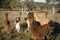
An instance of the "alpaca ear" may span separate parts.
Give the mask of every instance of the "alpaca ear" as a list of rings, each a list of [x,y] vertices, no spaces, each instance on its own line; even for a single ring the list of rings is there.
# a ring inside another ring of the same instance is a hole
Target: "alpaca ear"
[[[34,16],[34,12],[29,12],[28,15],[30,16]]]

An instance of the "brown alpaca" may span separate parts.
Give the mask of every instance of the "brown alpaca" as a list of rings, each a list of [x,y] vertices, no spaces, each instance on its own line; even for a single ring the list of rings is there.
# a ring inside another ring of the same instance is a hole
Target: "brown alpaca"
[[[6,12],[5,17],[6,17],[4,21],[4,26],[3,24],[4,28],[5,33],[8,33],[9,32],[9,28],[10,24],[8,18],[8,14]]]
[[[32,33],[32,38],[35,40],[41,40],[43,39],[41,38],[46,36],[48,40],[49,40],[50,32],[51,29],[49,25],[47,24],[36,26],[35,27],[34,21],[35,23],[33,13],[29,13],[27,19],[28,21],[29,19],[31,33]]]
[[[39,13],[35,13],[34,16],[36,21],[38,21],[42,24],[40,25],[48,24],[48,23],[50,20],[50,18],[48,18],[48,14],[47,11],[44,15],[44,16],[41,17],[43,18],[40,18]]]

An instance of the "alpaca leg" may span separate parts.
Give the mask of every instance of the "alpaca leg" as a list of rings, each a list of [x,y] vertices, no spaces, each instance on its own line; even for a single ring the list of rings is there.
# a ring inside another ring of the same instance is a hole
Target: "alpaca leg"
[[[35,38],[34,38],[34,40],[39,40]]]
[[[6,27],[4,30],[7,34],[8,31]]]
[[[42,38],[37,39],[40,40],[42,40]]]
[[[19,32],[21,30],[19,29],[16,31]]]
[[[16,31],[19,32],[20,30],[20,28],[17,28]]]
[[[7,26],[5,27],[4,28],[5,32],[8,33],[8,26]]]
[[[49,34],[45,37],[47,37],[47,40],[50,40],[50,34]]]
[[[42,40],[42,38],[37,38],[34,40]]]
[[[47,37],[47,40],[50,40],[50,37],[49,36],[45,36]]]

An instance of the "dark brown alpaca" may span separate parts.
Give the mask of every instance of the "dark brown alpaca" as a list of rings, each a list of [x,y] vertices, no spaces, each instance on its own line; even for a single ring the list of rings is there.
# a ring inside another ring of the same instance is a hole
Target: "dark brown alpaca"
[[[35,22],[34,24],[35,20],[34,22],[34,17],[33,13],[29,13],[27,19],[28,21],[29,19],[31,33],[32,33],[32,38],[35,40],[41,40],[43,39],[41,38],[46,36],[48,40],[49,40],[50,32],[51,29],[49,25],[48,24],[35,26]]]
[[[5,16],[4,25],[3,24],[5,33],[8,33],[9,32],[9,28],[10,24],[8,18],[8,14],[6,12]]]

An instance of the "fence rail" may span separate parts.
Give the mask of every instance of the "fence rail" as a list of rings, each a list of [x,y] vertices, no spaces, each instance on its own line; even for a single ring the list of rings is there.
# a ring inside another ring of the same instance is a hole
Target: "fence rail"
[[[21,17],[21,20],[24,21],[24,19],[26,17],[27,13],[29,13],[29,12],[33,12],[37,14],[38,13],[39,16],[40,16],[40,18],[44,18],[45,13],[40,13],[39,11],[25,11],[23,12],[24,14],[22,14],[22,11],[0,11],[0,25],[3,25],[3,22],[5,18],[5,13],[8,13],[8,19],[9,19],[9,21],[15,21],[15,18],[18,17],[18,16]],[[51,19],[60,22],[60,13],[57,13],[53,15],[52,13],[48,13],[48,15],[47,15],[49,19]],[[22,14],[22,15],[21,15]],[[22,17],[21,16],[22,16]]]

